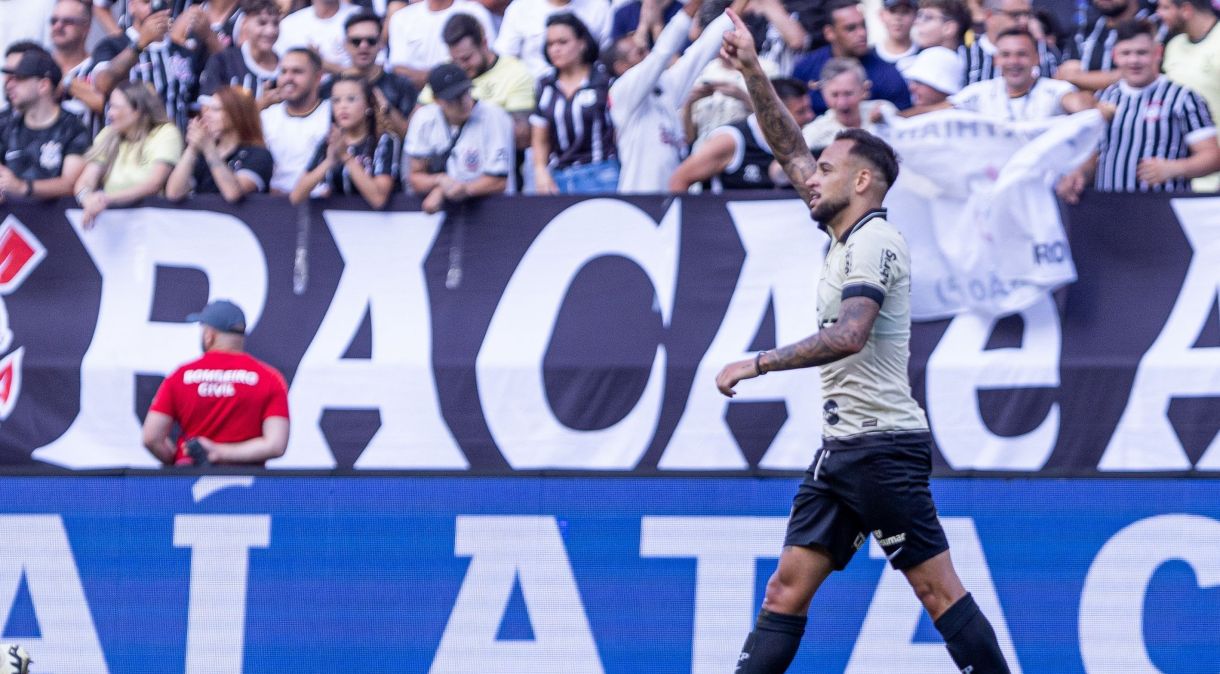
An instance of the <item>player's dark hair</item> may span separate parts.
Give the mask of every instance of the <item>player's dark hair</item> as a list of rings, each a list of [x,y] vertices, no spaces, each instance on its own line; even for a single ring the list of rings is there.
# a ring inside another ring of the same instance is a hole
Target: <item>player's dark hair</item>
[[[1136,38],[1140,36],[1147,36],[1155,41],[1156,29],[1151,22],[1143,19],[1131,19],[1120,23],[1115,29],[1115,43]]]
[[[344,28],[345,32],[355,25],[368,22],[376,24],[379,35],[383,28],[383,20],[376,14],[369,11],[364,11],[353,14],[344,21]]]
[[[1019,28],[1011,28],[1000,33],[994,42],[998,44],[999,41],[1007,37],[1022,37],[1028,40],[1033,45],[1036,53],[1038,41],[1037,40],[1032,33],[1025,29]]]
[[[835,136],[835,140],[848,140],[852,142],[849,154],[865,160],[876,168],[884,179],[886,189],[892,186],[898,177],[899,169],[898,157],[892,147],[883,140],[865,130],[858,128],[849,128],[841,131]]]
[[[319,54],[312,49],[304,47],[296,47],[286,51],[284,56],[291,54],[301,54],[307,57],[316,71],[321,71],[323,68],[323,62]]]
[[[442,33],[442,39],[447,46],[452,47],[465,39],[470,39],[474,45],[478,46],[484,43],[485,35],[482,25],[474,16],[463,12],[456,12],[445,23]]]
[[[786,77],[778,77],[771,79],[772,85],[781,100],[789,100],[795,98],[799,98],[808,95],[808,87],[801,81],[794,78]]]
[[[597,40],[593,37],[588,28],[581,20],[572,13],[566,12],[552,15],[546,19],[546,27],[560,25],[569,27],[575,35],[576,39],[584,44],[581,54],[581,62],[587,65],[591,65],[597,61],[599,54],[599,48]],[[543,55],[548,65],[552,65],[544,40]]]

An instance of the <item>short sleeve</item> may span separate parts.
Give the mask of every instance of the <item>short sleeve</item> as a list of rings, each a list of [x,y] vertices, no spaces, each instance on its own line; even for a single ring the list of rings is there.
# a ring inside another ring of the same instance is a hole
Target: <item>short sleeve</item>
[[[258,147],[250,147],[245,151],[240,167],[235,171],[239,175],[244,175],[257,185],[257,192],[264,193],[268,191],[271,178],[274,171],[274,162],[271,154],[266,148]]]
[[[102,155],[107,145],[107,141],[113,133],[111,126],[106,126],[101,129],[94,139],[92,144],[86,154],[86,160],[90,163],[105,166],[109,158]]]
[[[372,176],[392,176],[396,182],[400,174],[401,154],[398,141],[394,135],[386,133],[380,137],[373,156],[372,171]]]
[[[858,296],[867,297],[882,305],[898,274],[903,263],[900,249],[892,239],[886,235],[885,230],[875,227],[870,228],[867,223],[848,237],[844,260],[844,279],[842,289],[842,300]]]
[[[64,144],[63,156],[79,155],[83,155],[89,150],[91,143],[90,135],[88,129],[73,116],[73,121],[72,128]]]
[[[174,393],[180,379],[180,371],[176,371],[163,380],[155,395],[149,408],[149,412],[158,412],[164,414],[173,418],[177,418],[177,411]]]
[[[285,380],[279,372],[268,368],[270,375],[267,379],[270,389],[267,403],[262,416],[263,421],[269,418],[276,417],[289,418],[288,393],[288,388]]]
[[[535,108],[535,79],[521,61],[514,61],[514,66],[505,97],[504,109],[509,112],[529,112]]]
[[[1206,101],[1194,91],[1187,91],[1186,99],[1181,109],[1182,122],[1185,131],[1184,139],[1188,145],[1197,143],[1215,135],[1214,121]]]
[[[405,151],[407,156],[417,158],[424,158],[433,152],[444,148],[432,148],[428,133],[440,111],[435,104],[430,104],[417,111],[408,127],[406,136]]]
[[[177,164],[183,152],[183,139],[177,128],[172,124],[167,123],[159,126],[148,137],[145,148],[149,162],[163,162],[172,166]]]
[[[512,165],[514,155],[512,141],[513,137],[511,120],[507,113],[501,109],[493,106],[488,111],[487,122],[482,140],[485,161],[483,167],[483,174],[493,176],[507,176],[514,170]]]

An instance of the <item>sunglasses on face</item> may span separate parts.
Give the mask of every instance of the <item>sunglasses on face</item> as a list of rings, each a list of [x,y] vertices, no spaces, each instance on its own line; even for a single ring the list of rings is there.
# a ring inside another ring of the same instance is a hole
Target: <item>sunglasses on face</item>
[[[49,20],[49,24],[53,26],[57,24],[76,25],[82,25],[86,22],[82,19],[73,17],[51,17]]]
[[[352,37],[348,39],[349,44],[354,47],[369,46],[373,46],[378,43],[378,38],[374,37]]]

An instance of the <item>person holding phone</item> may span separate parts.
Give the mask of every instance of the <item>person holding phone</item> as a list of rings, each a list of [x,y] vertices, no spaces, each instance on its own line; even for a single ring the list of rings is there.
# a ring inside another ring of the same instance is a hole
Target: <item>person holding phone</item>
[[[212,95],[219,87],[229,86],[242,87],[251,92],[258,104],[260,110],[283,100],[283,93],[276,89],[276,79],[279,73],[280,57],[273,48],[280,34],[281,9],[277,0],[247,0],[242,23],[245,40],[241,45],[235,44],[209,57],[200,79],[200,96]]]

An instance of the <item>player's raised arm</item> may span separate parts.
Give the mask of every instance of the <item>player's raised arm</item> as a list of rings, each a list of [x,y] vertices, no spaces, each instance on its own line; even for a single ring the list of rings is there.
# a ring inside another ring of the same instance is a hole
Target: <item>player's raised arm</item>
[[[774,155],[787,174],[804,201],[808,202],[811,196],[805,181],[815,172],[816,164],[804,141],[799,127],[779,97],[759,62],[755,44],[748,28],[732,8],[726,11],[733,23],[734,29],[725,33],[722,42],[722,55],[732,66],[743,74],[758,122]]]

